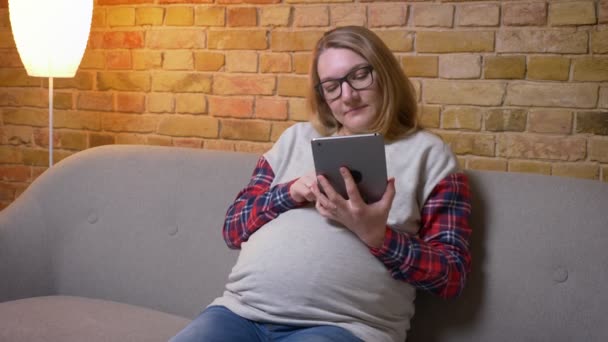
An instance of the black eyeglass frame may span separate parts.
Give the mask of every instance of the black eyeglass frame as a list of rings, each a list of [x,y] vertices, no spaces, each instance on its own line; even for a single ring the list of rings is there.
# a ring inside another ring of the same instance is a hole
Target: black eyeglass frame
[[[373,66],[368,64],[354,69],[350,71],[344,76],[338,79],[332,79],[321,82],[318,83],[315,87],[316,90],[321,97],[327,101],[332,101],[339,98],[342,94],[342,85],[345,81],[353,90],[362,90],[366,89],[372,85],[374,81],[373,71],[374,71]],[[371,80],[368,86],[358,88],[353,86],[349,80],[349,77],[351,77],[358,71],[363,69],[368,69]],[[339,92],[337,96],[333,98],[329,99],[325,97],[322,85],[329,82],[339,82]]]

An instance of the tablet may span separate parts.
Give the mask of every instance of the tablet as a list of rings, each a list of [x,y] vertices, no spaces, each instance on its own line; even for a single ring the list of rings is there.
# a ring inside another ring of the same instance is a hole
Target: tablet
[[[381,134],[374,133],[356,135],[315,138],[311,140],[311,144],[316,174],[322,174],[327,178],[337,192],[348,199],[344,182],[339,170],[340,166],[346,166],[350,170],[354,180],[357,184],[362,197],[366,203],[372,203],[380,200],[386,189],[387,179],[386,162],[384,140]]]

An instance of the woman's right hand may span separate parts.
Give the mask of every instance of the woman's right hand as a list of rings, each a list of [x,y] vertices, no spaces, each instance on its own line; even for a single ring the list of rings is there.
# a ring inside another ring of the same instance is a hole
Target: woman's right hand
[[[316,200],[316,196],[314,194],[312,190],[312,186],[317,182],[315,173],[314,171],[297,179],[291,186],[289,190],[291,197],[296,201],[301,203],[304,202],[312,202]]]

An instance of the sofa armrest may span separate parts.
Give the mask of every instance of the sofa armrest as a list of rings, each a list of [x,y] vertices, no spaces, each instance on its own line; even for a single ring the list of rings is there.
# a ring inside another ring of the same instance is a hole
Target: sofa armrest
[[[35,296],[46,295],[52,293],[51,262],[49,255],[48,234],[40,207],[36,199],[31,197],[36,195],[30,192],[17,199],[14,203],[0,212],[0,302]]]

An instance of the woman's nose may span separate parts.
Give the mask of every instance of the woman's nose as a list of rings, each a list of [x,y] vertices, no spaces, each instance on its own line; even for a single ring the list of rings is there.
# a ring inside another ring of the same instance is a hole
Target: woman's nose
[[[346,101],[350,100],[354,98],[358,95],[357,91],[353,88],[352,87],[348,82],[344,81],[341,85],[342,89],[341,91],[341,95],[342,99]]]

